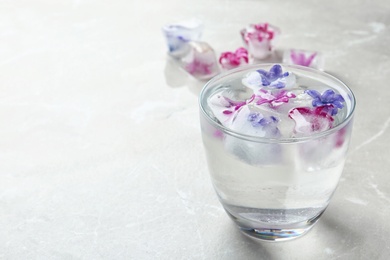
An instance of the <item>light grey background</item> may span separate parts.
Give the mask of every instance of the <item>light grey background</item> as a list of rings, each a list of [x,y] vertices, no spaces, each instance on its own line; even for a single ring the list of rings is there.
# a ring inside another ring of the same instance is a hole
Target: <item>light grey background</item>
[[[390,63],[390,2],[385,0],[314,1],[236,0],[97,1],[1,0],[0,6],[0,259],[386,259],[390,253],[389,233],[390,175],[389,145],[390,101],[389,73]],[[242,46],[239,30],[248,24],[266,21],[281,28],[282,34],[276,49],[295,48],[322,51],[326,59],[325,70],[346,82],[356,94],[358,103],[350,152],[339,187],[328,209],[319,222],[306,236],[294,241],[275,244],[254,242],[241,235],[219,205],[209,180],[201,140],[198,115],[197,96],[203,83],[191,78],[167,59],[165,43],[160,28],[165,24],[191,17],[202,19],[205,26],[203,38],[219,53]]]

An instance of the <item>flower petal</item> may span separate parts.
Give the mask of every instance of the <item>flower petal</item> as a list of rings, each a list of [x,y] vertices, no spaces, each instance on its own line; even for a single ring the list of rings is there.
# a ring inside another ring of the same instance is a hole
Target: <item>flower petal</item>
[[[333,102],[333,98],[335,94],[335,92],[331,89],[326,90],[321,96],[321,99],[323,103],[329,103]]]
[[[278,77],[282,76],[282,68],[279,64],[275,64],[277,65],[272,66],[270,70],[270,74],[272,73],[274,77],[280,78]]]
[[[318,91],[314,90],[306,90],[305,93],[306,93],[312,97],[315,98],[321,98],[321,95]]]

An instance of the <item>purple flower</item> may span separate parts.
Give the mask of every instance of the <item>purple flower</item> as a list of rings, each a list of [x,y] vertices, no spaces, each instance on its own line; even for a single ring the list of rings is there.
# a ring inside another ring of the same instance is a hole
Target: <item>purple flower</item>
[[[265,117],[260,113],[250,113],[248,117],[248,121],[250,121],[252,125],[252,126],[257,127],[261,126],[263,127],[267,126],[271,124],[275,124],[279,122],[279,120],[274,116]]]
[[[331,115],[333,116],[337,114],[338,113],[338,109],[342,109],[344,106],[343,102],[345,102],[344,98],[339,94],[335,93],[333,89],[329,89],[320,94],[318,91],[314,90],[307,90],[306,93],[313,98],[313,99],[312,103],[313,107],[324,107],[325,111]]]
[[[199,41],[203,30],[203,25],[201,21],[194,19],[183,21],[173,24],[168,24],[162,27],[162,30],[167,42],[169,50],[169,54],[176,58],[180,58],[185,55],[188,47],[188,42],[193,41]]]
[[[261,75],[261,81],[263,86],[267,86],[274,87],[279,89],[285,87],[285,82],[280,81],[280,80],[289,76],[289,72],[287,72],[283,73],[282,67],[280,65],[276,64],[277,65],[272,66],[269,72],[266,71],[261,69],[256,71]]]

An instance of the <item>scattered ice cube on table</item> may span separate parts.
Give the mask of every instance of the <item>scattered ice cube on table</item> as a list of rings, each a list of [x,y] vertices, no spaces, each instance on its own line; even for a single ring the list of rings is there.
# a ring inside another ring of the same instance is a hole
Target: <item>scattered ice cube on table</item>
[[[220,63],[222,68],[227,70],[232,69],[238,67],[242,65],[248,64],[249,61],[248,56],[248,51],[244,48],[240,47],[242,48],[238,48],[235,52],[225,52],[221,53],[219,60],[219,64]]]
[[[183,57],[190,49],[187,42],[194,41],[199,41],[201,37],[203,30],[203,25],[201,21],[196,19],[192,19],[177,23],[169,24],[165,25],[162,29],[168,46],[169,52],[168,52],[172,57],[179,58]]]
[[[321,70],[325,69],[324,68],[324,59],[323,55],[319,52],[318,52],[303,50],[290,49],[283,52],[283,63],[290,64],[298,65],[315,68]]]
[[[243,40],[247,47],[250,54],[256,59],[263,59],[269,56],[272,52],[273,46],[280,33],[279,29],[267,23],[260,23],[258,24],[252,24],[248,26],[240,32]]]
[[[212,47],[208,43],[204,42],[197,42],[193,41],[188,43],[190,49],[186,55],[186,56],[182,58],[183,68],[189,73],[196,78],[201,79],[209,79],[211,78],[220,72],[217,62],[216,55]]]

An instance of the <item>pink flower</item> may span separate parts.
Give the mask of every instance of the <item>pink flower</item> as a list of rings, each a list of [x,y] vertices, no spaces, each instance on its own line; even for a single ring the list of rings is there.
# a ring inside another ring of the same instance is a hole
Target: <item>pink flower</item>
[[[304,52],[296,52],[293,50],[291,50],[291,54],[290,52],[292,62],[297,65],[299,65],[309,67],[315,57],[316,57],[317,53],[315,52],[310,55],[311,56],[306,57]]]
[[[281,105],[284,103],[288,103],[290,98],[294,98],[297,96],[293,93],[285,90],[279,91],[274,94],[272,94],[269,92],[263,89],[261,89],[256,97],[257,97],[257,99],[256,104],[259,105],[267,103],[272,107],[276,107]]]
[[[305,107],[299,107],[297,108],[293,108],[289,113],[289,117],[295,121],[295,125],[294,132],[300,134],[310,134],[316,132],[320,132],[325,131],[332,128],[334,119],[329,115],[324,107],[317,107],[313,108]]]
[[[274,32],[273,30],[269,28],[269,24],[267,23],[259,23],[261,24],[250,25],[250,29],[249,30],[245,30],[241,32],[243,38],[246,43],[247,43],[251,40],[256,40],[260,42],[264,40],[271,41],[274,37]]]
[[[223,68],[229,69],[232,68],[237,67],[243,63],[243,62],[248,63],[248,52],[245,48],[241,47],[234,52],[223,52],[220,57],[219,62]]]
[[[209,64],[203,63],[195,59],[194,61],[190,63],[185,66],[186,71],[190,73],[191,74],[197,74],[195,73],[203,74],[207,75],[212,73],[211,66],[212,68],[213,64]]]
[[[244,101],[235,101],[230,99],[226,97],[222,97],[227,101],[227,105],[225,105],[225,107],[229,109],[227,109],[222,112],[223,114],[228,115],[232,114],[241,108],[241,107],[250,103],[254,101],[255,95],[252,95],[250,98]]]

